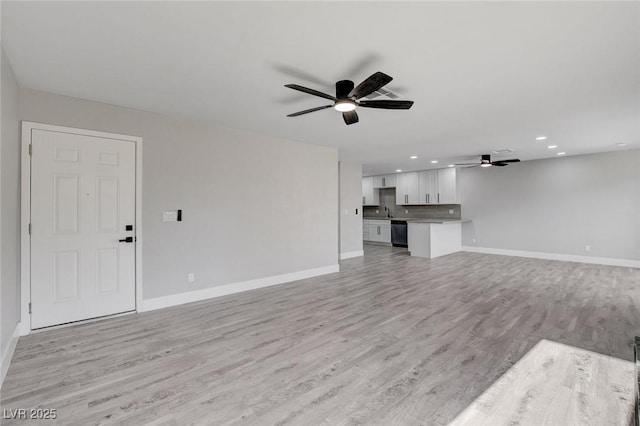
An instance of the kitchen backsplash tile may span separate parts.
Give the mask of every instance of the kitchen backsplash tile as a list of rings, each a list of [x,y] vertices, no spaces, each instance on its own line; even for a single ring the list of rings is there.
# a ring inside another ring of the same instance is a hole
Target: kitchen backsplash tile
[[[384,188],[379,190],[380,199],[380,203],[379,207],[363,207],[363,217],[375,217],[386,218],[388,213],[395,218],[419,218],[440,219],[444,218],[449,219],[461,219],[461,205],[457,204],[451,205],[410,206],[399,206],[395,204],[395,188]],[[455,213],[449,214],[451,208]],[[375,213],[377,209],[380,213]],[[404,213],[406,209],[409,213]]]

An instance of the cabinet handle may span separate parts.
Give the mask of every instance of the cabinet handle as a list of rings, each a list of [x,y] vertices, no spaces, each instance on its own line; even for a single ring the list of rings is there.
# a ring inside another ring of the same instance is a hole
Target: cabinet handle
[[[386,185],[386,178],[382,178],[382,186],[385,187]]]
[[[431,202],[430,201],[430,194],[427,194],[427,203]]]
[[[377,226],[377,234],[380,235],[380,226]]]
[[[437,202],[440,203],[440,195],[438,192],[437,197]]]
[[[367,204],[366,203],[366,196],[364,196],[362,197],[363,201],[363,205]]]

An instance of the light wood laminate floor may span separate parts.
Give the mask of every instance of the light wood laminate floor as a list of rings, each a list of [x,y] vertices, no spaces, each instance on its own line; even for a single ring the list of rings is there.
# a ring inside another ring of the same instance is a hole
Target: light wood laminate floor
[[[442,425],[448,423],[491,385],[542,338],[631,361],[633,336],[640,330],[640,269],[626,268],[460,252],[432,260],[410,257],[404,249],[365,245],[365,257],[340,262],[343,272],[176,307],[35,334],[21,338],[1,392],[1,408],[57,408],[58,419],[33,423],[82,425],[127,424],[182,425],[187,424],[324,425]],[[3,425],[32,423],[26,420],[3,421]]]

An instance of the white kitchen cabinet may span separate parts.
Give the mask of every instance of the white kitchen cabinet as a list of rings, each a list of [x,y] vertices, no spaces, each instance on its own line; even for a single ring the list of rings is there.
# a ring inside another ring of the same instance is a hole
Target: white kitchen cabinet
[[[379,176],[374,176],[374,188],[391,188],[396,187],[396,175],[383,175]]]
[[[419,204],[432,204],[437,203],[438,195],[438,170],[426,170],[418,172],[419,178]]]
[[[368,235],[368,241],[384,243],[391,243],[391,230],[390,221],[380,220],[370,220],[368,227],[369,230]]]
[[[376,188],[374,190],[373,177],[364,177],[362,180],[362,202],[363,206],[379,206],[379,192]]]
[[[440,204],[460,204],[458,185],[458,170],[454,168],[448,168],[446,169],[441,169],[437,170],[437,180],[438,194],[437,202]]]
[[[419,204],[460,204],[458,186],[458,171],[454,168],[446,168],[448,169],[427,170],[419,172]]]
[[[413,205],[420,204],[419,193],[419,176],[418,172],[410,172],[408,173],[400,173],[396,175],[396,205]]]

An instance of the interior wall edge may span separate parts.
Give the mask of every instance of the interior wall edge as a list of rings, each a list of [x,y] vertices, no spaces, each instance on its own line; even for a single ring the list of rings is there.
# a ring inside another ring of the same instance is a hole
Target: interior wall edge
[[[344,252],[340,253],[340,258],[341,260],[364,256],[364,250],[359,250],[361,251]]]
[[[328,274],[340,272],[340,268],[338,264],[309,269],[296,272],[262,278],[219,286],[211,287],[203,289],[143,300],[142,308],[141,312],[145,312],[188,303],[200,301],[223,296],[291,282]]]
[[[8,371],[10,365],[21,333],[21,323],[17,323],[12,336],[7,347],[6,351],[2,354],[2,358],[0,364],[0,390]]]
[[[562,254],[558,253],[550,253],[527,251],[504,249],[499,249],[486,247],[466,246],[462,246],[462,251],[470,252],[520,257],[571,262],[625,267],[640,268],[640,260],[609,258]]]

